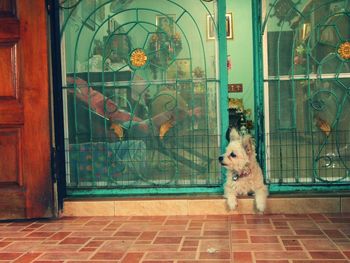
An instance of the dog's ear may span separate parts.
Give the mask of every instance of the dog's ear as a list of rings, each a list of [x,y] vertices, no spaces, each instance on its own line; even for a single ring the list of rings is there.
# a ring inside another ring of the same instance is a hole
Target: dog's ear
[[[240,136],[238,132],[235,128],[231,128],[230,134],[229,139],[230,137],[230,141],[239,140],[240,140],[241,137]]]
[[[228,142],[230,142],[230,132],[232,128],[230,127],[228,127],[228,129],[226,131],[225,137]]]
[[[247,155],[250,157],[255,156],[255,145],[254,140],[251,135],[244,135],[242,139],[242,144],[245,150]]]

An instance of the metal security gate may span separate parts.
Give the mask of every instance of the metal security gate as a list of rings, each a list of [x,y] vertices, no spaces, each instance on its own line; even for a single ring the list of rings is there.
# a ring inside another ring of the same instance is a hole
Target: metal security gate
[[[347,188],[350,183],[350,35],[350,1],[334,1],[318,0],[310,1],[275,0],[264,2],[263,10],[265,19],[262,25],[264,56],[264,90],[266,145],[266,166],[267,178],[272,190],[298,190]]]
[[[66,160],[66,174],[67,190],[69,195],[83,195],[155,193],[210,192],[220,191],[221,183],[220,168],[216,160],[220,152],[221,128],[228,124],[219,122],[220,111],[226,108],[226,101],[219,106],[220,96],[225,97],[225,91],[219,92],[219,85],[226,86],[226,60],[220,64],[218,58],[225,58],[225,44],[220,44],[222,54],[218,52],[219,48],[217,18],[225,15],[225,4],[214,1],[126,0],[61,0],[59,6],[61,38],[62,70]]]

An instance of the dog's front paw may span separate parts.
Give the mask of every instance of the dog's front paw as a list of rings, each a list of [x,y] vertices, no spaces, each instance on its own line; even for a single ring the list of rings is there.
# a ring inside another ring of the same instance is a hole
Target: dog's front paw
[[[259,198],[259,196],[256,196],[255,203],[256,210],[259,214],[263,214],[266,208],[266,199],[264,198]]]
[[[257,203],[256,204],[256,209],[259,214],[263,214],[265,210],[266,206],[266,204],[264,203],[259,203],[261,202]]]
[[[266,204],[267,200],[268,192],[266,187],[259,188],[261,189],[256,190],[255,195],[255,205],[258,212],[263,213],[265,213],[264,212],[266,208]]]
[[[231,210],[235,210],[237,206],[237,199],[233,198],[227,198],[227,205],[230,211]]]

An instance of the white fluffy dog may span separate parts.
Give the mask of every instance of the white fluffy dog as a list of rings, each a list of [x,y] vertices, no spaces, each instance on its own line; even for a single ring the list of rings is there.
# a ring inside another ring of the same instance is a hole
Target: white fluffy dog
[[[258,212],[264,212],[266,205],[266,201],[268,194],[267,188],[264,184],[262,171],[256,159],[255,145],[251,136],[247,135],[240,136],[238,132],[233,127],[230,133],[230,141],[224,154],[219,157],[219,163],[227,169],[226,182],[224,188],[224,195],[227,200],[227,204],[231,211],[237,207],[237,195],[246,195],[249,193],[254,192],[255,196],[255,206]]]

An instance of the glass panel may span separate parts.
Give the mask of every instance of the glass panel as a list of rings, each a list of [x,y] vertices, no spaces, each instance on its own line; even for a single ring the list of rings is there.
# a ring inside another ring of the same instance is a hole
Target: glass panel
[[[198,1],[145,1],[139,0],[125,1],[92,0],[88,1],[69,0],[62,3],[60,8],[62,37],[63,70],[66,125],[67,171],[68,187],[108,188],[175,187],[217,186],[221,184],[220,172],[217,160],[219,153],[218,91],[217,46],[215,24],[216,2],[207,3]],[[213,26],[213,39],[207,39],[207,18]]]
[[[286,183],[326,181],[332,182],[346,179],[350,166],[349,159],[350,117],[348,110],[350,106],[350,99],[348,95],[348,88],[350,79],[317,79],[313,80],[301,80],[269,81],[269,128],[270,132],[267,136],[268,150],[267,157],[269,165],[268,170],[271,182]]]
[[[350,108],[349,86],[350,60],[350,22],[349,15],[350,5],[349,1],[303,1],[279,0],[277,1],[266,1],[266,12],[267,16],[265,20],[267,61],[265,65],[267,89],[268,105],[269,113],[267,126],[270,133],[266,135],[267,149],[267,169],[270,182],[279,184],[348,183],[350,179],[349,147],[350,129],[350,118],[348,113]]]
[[[279,129],[295,129],[299,131],[303,131],[308,130],[310,126],[314,131],[318,124],[311,126],[307,124],[315,123],[321,119],[328,122],[330,126],[337,124],[343,127],[347,126],[346,110],[349,106],[346,87],[349,85],[349,79],[326,79],[324,80],[319,79],[310,81],[304,80],[269,81],[269,93],[270,131],[276,131]]]
[[[267,12],[266,23],[268,52],[267,52],[268,68],[268,74],[271,76],[292,75],[318,73],[320,74],[329,73],[346,73],[350,72],[350,61],[346,51],[350,45],[350,18],[348,14],[349,6],[348,1],[302,1],[294,2],[290,0],[266,1]]]

